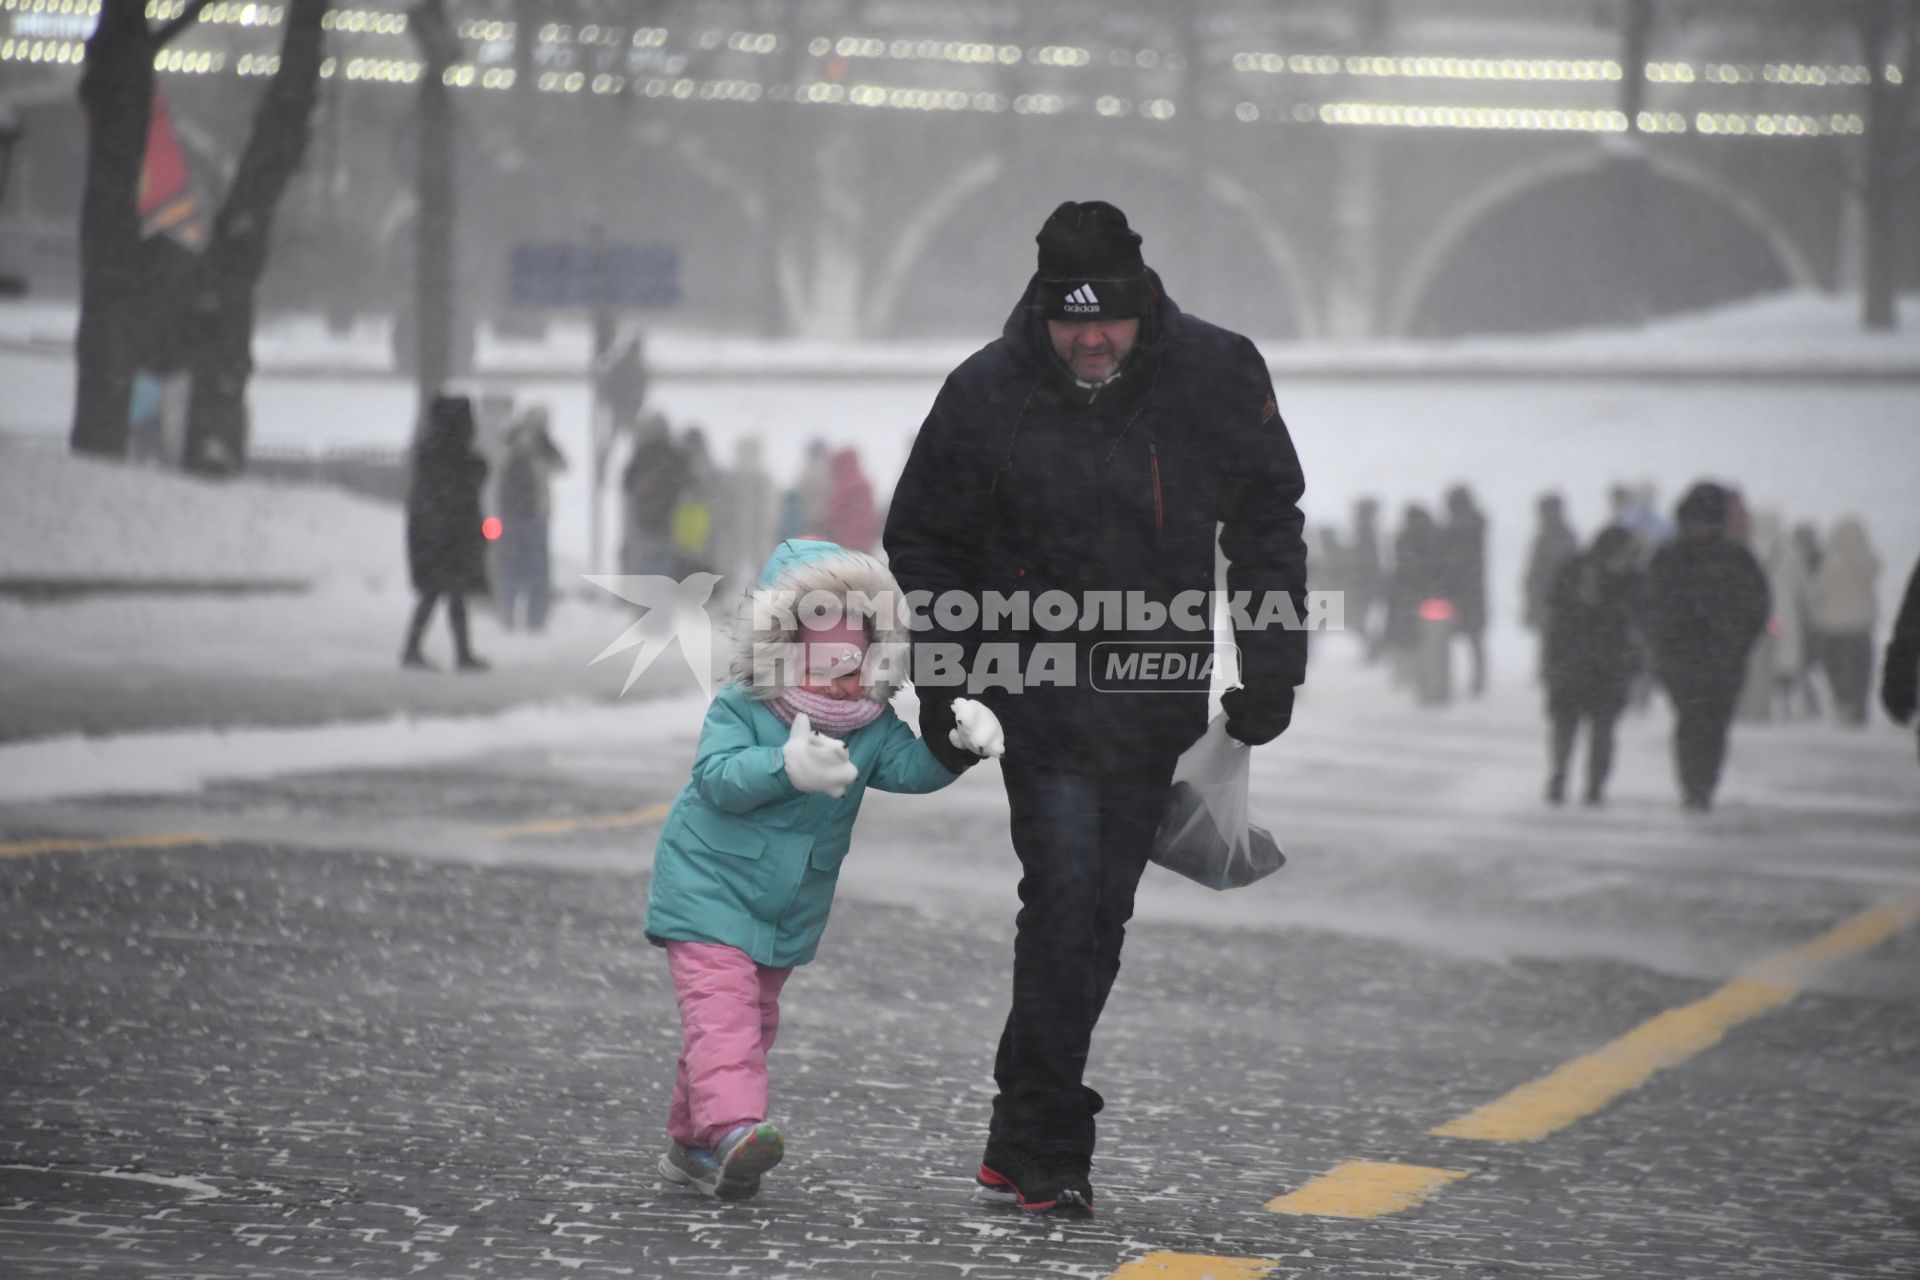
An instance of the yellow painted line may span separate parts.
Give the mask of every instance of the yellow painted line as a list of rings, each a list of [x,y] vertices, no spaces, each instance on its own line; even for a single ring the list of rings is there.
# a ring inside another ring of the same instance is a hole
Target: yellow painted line
[[[206,834],[188,832],[109,837],[71,838],[56,838],[0,843],[0,858],[20,857],[56,853],[78,853],[113,850],[174,848],[217,843],[217,838]]]
[[[504,840],[527,836],[568,834],[577,831],[614,829],[652,824],[664,820],[671,807],[671,802],[662,802],[639,809],[618,813],[576,818],[548,819],[491,828],[487,834],[493,839]]]
[[[1874,905],[1806,944],[1760,961],[1702,1000],[1664,1012],[1608,1044],[1457,1119],[1430,1131],[1437,1136],[1504,1142],[1537,1141],[1597,1111],[1648,1080],[1656,1071],[1675,1066],[1719,1042],[1732,1027],[1792,1000],[1821,970],[1869,950],[1920,919],[1920,893],[1907,893]]]
[[[1111,1274],[1108,1280],[1257,1280],[1270,1275],[1278,1264],[1270,1260],[1159,1252],[1154,1252],[1125,1264]]]
[[[1468,1172],[1401,1164],[1353,1160],[1340,1165],[1294,1191],[1269,1201],[1266,1207],[1274,1213],[1361,1219],[1378,1217],[1411,1209],[1444,1187],[1468,1176]]]

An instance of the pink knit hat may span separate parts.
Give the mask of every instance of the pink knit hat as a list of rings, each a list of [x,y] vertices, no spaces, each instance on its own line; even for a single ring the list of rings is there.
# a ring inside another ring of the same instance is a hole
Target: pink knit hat
[[[859,671],[871,642],[862,619],[843,614],[831,621],[814,625],[802,624],[797,639],[805,647],[806,669],[814,675],[842,675]]]

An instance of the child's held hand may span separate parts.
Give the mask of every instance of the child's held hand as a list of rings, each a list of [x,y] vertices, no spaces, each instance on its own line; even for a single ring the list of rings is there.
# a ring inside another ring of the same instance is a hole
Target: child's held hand
[[[968,698],[956,698],[952,705],[956,726],[950,731],[949,739],[953,746],[985,758],[997,758],[1004,755],[1005,748],[1003,728],[994,713],[982,703]]]
[[[826,794],[834,798],[843,798],[847,784],[857,779],[859,769],[850,762],[845,742],[814,731],[806,714],[800,713],[795,716],[788,741],[782,749],[788,780],[798,791]]]

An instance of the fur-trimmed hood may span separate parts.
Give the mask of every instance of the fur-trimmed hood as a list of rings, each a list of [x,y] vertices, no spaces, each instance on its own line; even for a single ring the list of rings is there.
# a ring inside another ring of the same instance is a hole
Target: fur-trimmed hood
[[[866,695],[881,703],[889,700],[904,672],[910,650],[902,589],[886,566],[873,556],[825,540],[799,538],[785,540],[776,547],[752,589],[742,601],[734,625],[729,677],[763,702],[778,696],[787,685],[756,682],[756,670],[787,676],[798,669],[799,621],[808,616],[807,599],[812,592],[825,593],[846,604],[855,595],[870,642],[863,670],[874,674]]]

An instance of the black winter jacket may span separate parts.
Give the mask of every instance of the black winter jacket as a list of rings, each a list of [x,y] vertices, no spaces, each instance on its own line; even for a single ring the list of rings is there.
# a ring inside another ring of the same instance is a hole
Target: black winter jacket
[[[487,582],[480,495],[489,464],[464,443],[430,439],[416,454],[406,504],[406,528],[410,575],[416,593],[463,593],[487,590]]]
[[[1636,631],[1641,606],[1642,576],[1636,569],[1612,574],[1597,555],[1582,554],[1564,565],[1554,579],[1544,606],[1543,678],[1548,690],[1550,708],[1563,712],[1618,712],[1627,702],[1630,683],[1640,667],[1641,642]]]
[[[1301,467],[1275,401],[1265,362],[1251,341],[1179,311],[1153,279],[1157,304],[1119,378],[1095,390],[1077,383],[1051,349],[1031,284],[998,338],[951,373],[918,434],[892,500],[884,538],[891,568],[907,592],[1066,592],[1081,602],[1092,592],[1138,592],[1165,606],[1182,592],[1214,589],[1216,539],[1228,562],[1227,590],[1252,593],[1251,615],[1267,592],[1286,593],[1296,617],[1306,617]],[[1211,631],[1183,629],[1171,619],[1157,631],[1006,629],[922,630],[913,639],[957,643],[972,657],[981,643],[1018,644],[1023,672],[1035,642],[1072,642],[1076,663],[1073,684],[975,693],[1003,720],[1009,765],[1036,764],[1087,771],[1165,770],[1206,726],[1205,691],[1129,692],[1095,689],[1097,644],[1149,641],[1205,644]],[[1253,695],[1304,681],[1305,632],[1272,626],[1238,633],[1243,681]],[[920,686],[923,736],[945,764],[960,769],[973,759],[948,745],[952,698],[966,689]]]
[[[1657,551],[1648,570],[1648,636],[1660,679],[1672,692],[1687,693],[1738,688],[1744,678],[1747,654],[1767,623],[1771,599],[1765,576],[1752,554],[1741,544],[1723,535],[1690,535],[1684,533]]]

